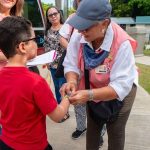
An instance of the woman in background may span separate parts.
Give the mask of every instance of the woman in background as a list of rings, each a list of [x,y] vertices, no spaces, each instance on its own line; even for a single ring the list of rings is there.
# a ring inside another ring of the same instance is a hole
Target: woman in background
[[[45,37],[45,41],[44,45],[46,53],[47,52],[53,50],[55,50],[57,54],[55,60],[50,64],[49,68],[51,72],[55,88],[56,100],[57,98],[58,105],[61,101],[61,96],[59,90],[62,85],[62,84],[66,82],[65,78],[56,78],[55,75],[59,60],[59,59],[62,55],[63,51],[65,51],[65,49],[60,45],[59,38],[59,31],[63,24],[64,23],[62,14],[60,10],[56,7],[52,6],[53,7],[49,7],[46,11],[46,24]],[[66,115],[63,121],[69,118],[69,114],[66,114]]]
[[[10,1],[0,0],[0,21],[4,18],[10,16],[21,16],[23,12],[23,8],[24,0],[12,0]],[[5,57],[1,51],[0,49],[0,71],[2,67],[6,65],[7,61],[6,57]]]

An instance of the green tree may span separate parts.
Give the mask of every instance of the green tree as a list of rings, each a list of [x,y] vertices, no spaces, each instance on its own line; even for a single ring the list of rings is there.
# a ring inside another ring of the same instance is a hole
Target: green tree
[[[150,14],[150,0],[110,0],[110,1],[112,5],[113,10],[112,11],[112,16],[119,17],[125,17],[132,16],[130,17],[143,16],[149,16]]]
[[[42,3],[42,7],[45,15],[47,8],[53,6],[53,4],[48,4]]]
[[[125,1],[121,0],[110,0],[112,7],[112,16],[119,17],[127,17],[131,15],[130,11],[131,13],[131,9],[129,5],[127,5],[127,3]]]
[[[150,0],[131,0],[129,1],[129,5],[132,9],[132,13],[131,15],[132,17],[141,16],[150,16]]]
[[[71,8],[68,10],[68,14],[70,15],[76,11],[75,9]]]

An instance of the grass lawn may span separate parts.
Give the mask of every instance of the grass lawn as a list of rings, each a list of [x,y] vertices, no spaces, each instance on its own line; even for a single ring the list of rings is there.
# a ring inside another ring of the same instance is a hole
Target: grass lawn
[[[139,76],[139,83],[150,95],[150,66],[146,65],[140,64],[137,63],[137,65],[139,68],[139,73],[140,71]]]
[[[145,56],[150,56],[150,50],[144,50],[143,52]]]

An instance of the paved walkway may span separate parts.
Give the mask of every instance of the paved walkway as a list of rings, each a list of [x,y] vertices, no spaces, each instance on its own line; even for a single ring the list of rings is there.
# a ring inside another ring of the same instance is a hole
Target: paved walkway
[[[127,124],[126,133],[126,139],[125,150],[150,150],[150,141],[149,143],[150,137],[150,94],[146,93],[144,89],[140,87],[138,87],[137,95],[133,107],[132,111]],[[85,150],[85,135],[83,135],[80,139],[76,140],[72,140],[71,138],[71,134],[74,130],[76,126],[75,118],[74,116],[73,107],[71,107],[69,112],[71,116],[68,120],[63,123],[58,124],[53,122],[49,119],[47,119],[47,130],[49,142],[52,144],[55,150]],[[102,150],[107,150],[107,135],[106,133],[104,139],[105,141]]]
[[[135,60],[138,64],[139,63],[147,65],[150,65],[150,56],[137,56],[136,58],[135,56]]]
[[[138,87],[138,89],[135,101],[129,119],[127,123],[126,133],[126,137],[125,150],[150,150],[150,100],[150,96],[142,87]],[[71,106],[69,112],[71,116],[68,120],[63,123],[58,124],[53,122],[48,118],[47,119],[47,128],[48,138],[49,142],[53,145],[54,149],[55,150],[85,150],[85,135],[83,135],[80,139],[76,140],[72,140],[71,137],[72,132],[75,130],[76,124],[75,118],[74,115],[73,106]],[[136,57],[136,62],[144,64],[150,65],[150,57],[144,57],[146,56],[142,57]],[[105,134],[104,141],[105,141],[102,150],[107,150],[107,134]]]

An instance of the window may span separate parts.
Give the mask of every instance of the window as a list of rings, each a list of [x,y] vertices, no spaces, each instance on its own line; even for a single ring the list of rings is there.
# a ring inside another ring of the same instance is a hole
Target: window
[[[44,34],[44,17],[41,5],[40,0],[25,0],[24,10],[24,14],[23,16],[31,21],[34,29],[35,31],[36,36],[40,36],[40,39],[38,43],[37,42],[38,46],[38,54],[42,53],[44,49],[43,50]]]
[[[25,0],[24,11],[24,16],[30,20],[32,23],[34,28],[35,27],[41,27],[45,26],[43,25],[42,16],[42,12],[41,14],[39,3],[35,0]]]

